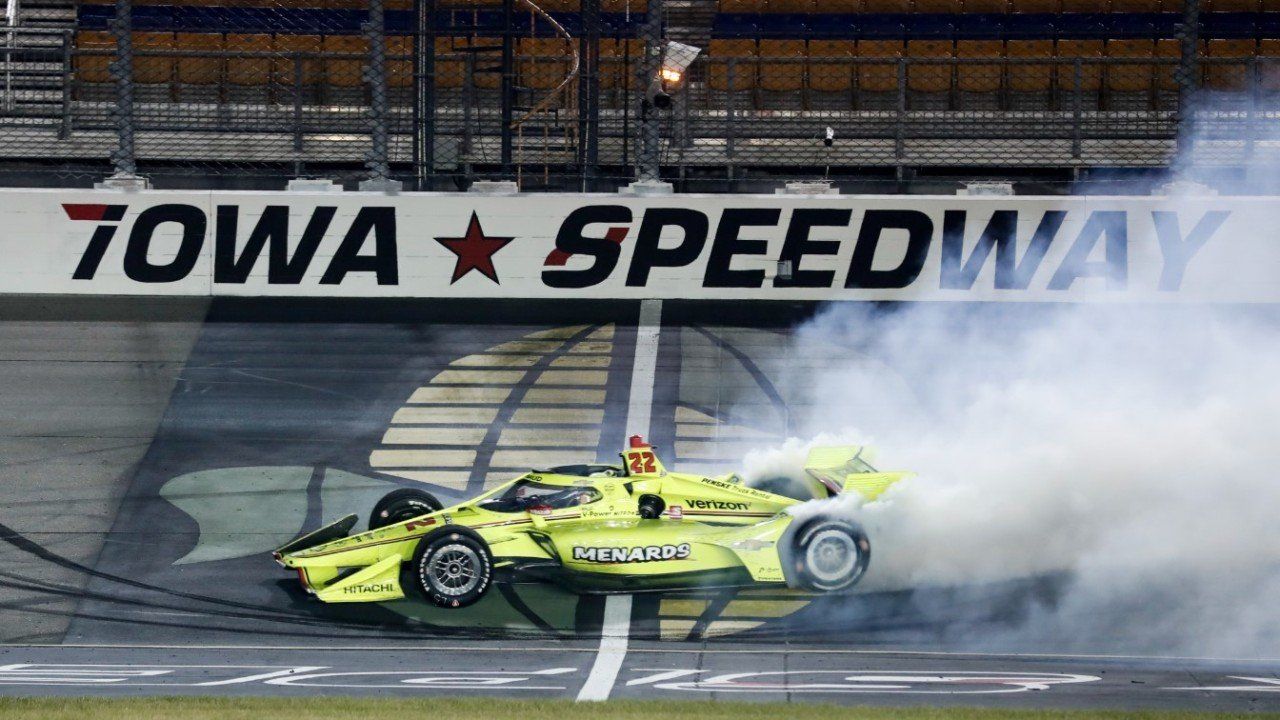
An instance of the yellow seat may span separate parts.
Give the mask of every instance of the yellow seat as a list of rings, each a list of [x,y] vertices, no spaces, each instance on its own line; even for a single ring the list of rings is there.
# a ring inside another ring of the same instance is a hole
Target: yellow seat
[[[1152,87],[1154,66],[1150,64],[1115,64],[1107,67],[1107,86],[1109,90],[1123,92],[1147,91]],[[1153,40],[1125,39],[1127,40],[1109,40],[1106,44],[1106,55],[1110,58],[1153,58],[1155,45]]]
[[[861,12],[868,13],[884,13],[893,14],[908,13],[912,11],[912,4],[911,0],[862,0],[862,7]]]
[[[564,38],[521,38],[516,46],[519,57],[519,74],[521,86],[539,90],[549,90],[561,85],[569,71],[569,62],[566,58],[573,52]]]
[[[1001,85],[1002,63],[984,64],[973,64],[965,63],[956,65],[958,89],[967,92],[997,92]],[[956,57],[964,59],[1004,58],[1004,42],[997,40],[959,40],[956,44]]]
[[[395,88],[413,87],[413,67],[412,62],[409,58],[412,54],[412,38],[408,36],[386,36],[384,47],[388,87]],[[441,61],[437,58],[436,65],[438,70]],[[406,59],[395,59],[396,56],[404,56]]]
[[[908,66],[908,89],[918,92],[945,92],[951,90],[951,64],[913,63]],[[910,40],[907,44],[907,56],[912,59],[942,59],[954,57],[953,42],[944,40]]]
[[[1201,11],[1212,12],[1260,12],[1260,6],[1259,0],[1205,0]]]
[[[191,57],[183,55],[177,58],[177,71],[179,83],[187,85],[207,85],[220,84],[226,59],[205,57]],[[175,38],[177,47],[182,51],[203,52],[219,52],[225,50],[225,39],[221,33],[176,33]]]
[[[1048,62],[1054,55],[1054,45],[1052,40],[1009,40],[1006,45],[1007,58],[1024,60],[1039,59],[1047,60],[1045,64],[1019,63],[1012,63],[1008,65],[1009,88],[1017,92],[1048,92],[1051,88],[1052,65]]]
[[[616,40],[612,39],[602,39],[600,47],[600,64],[599,69],[600,85],[602,89],[632,88],[636,83],[635,74],[642,60],[643,50],[643,42],[635,39]]]
[[[769,13],[790,13],[807,14],[816,12],[817,8],[816,0],[767,0],[763,11]]]
[[[1061,5],[1060,12],[1067,13],[1104,13],[1108,12],[1109,0],[1061,0]]]
[[[278,56],[275,66],[277,85],[292,87],[300,78],[302,86],[313,86],[319,84],[323,77],[323,63],[319,56],[321,52],[321,37],[317,35],[281,34],[275,35],[274,48]]]
[[[968,13],[1001,14],[1009,12],[1010,6],[1010,0],[963,0],[963,12]]]
[[[913,11],[917,13],[936,14],[959,13],[964,11],[963,0],[914,0],[913,5]]]
[[[853,64],[846,62],[856,54],[856,43],[851,40],[810,40],[808,50],[808,82],[811,89],[823,92],[840,92],[847,91],[852,87]],[[815,59],[841,59],[847,61],[839,63],[827,62],[814,62]]]
[[[175,48],[174,34],[169,32],[147,32],[134,32],[132,36],[133,48],[136,52],[157,51],[169,51],[170,54],[149,56],[136,54],[133,61],[134,82],[141,84],[164,84],[172,82],[174,78],[175,58],[172,52]]]
[[[76,71],[78,81],[86,83],[104,83],[113,82],[107,67],[113,58],[109,55],[76,55]],[[76,35],[76,48],[86,50],[115,50],[115,40],[111,33],[103,31],[78,31]]]
[[[1055,14],[1062,11],[1061,0],[1010,0],[1010,11],[1014,13],[1042,14],[1051,13]]]
[[[708,46],[708,57],[713,61],[708,63],[708,73],[710,86],[715,90],[722,91],[729,90],[728,65],[724,60],[728,58],[736,58],[732,84],[732,90],[738,91],[751,89],[755,87],[757,49],[754,40],[730,39],[712,39]]]
[[[1138,13],[1156,13],[1163,11],[1162,0],[1110,0],[1109,12]]]
[[[757,13],[764,12],[767,4],[767,0],[718,0],[718,8],[720,13]]]
[[[366,38],[354,35],[330,35],[323,38],[321,47],[324,53],[325,81],[329,86],[351,88],[365,85],[362,69],[367,64],[369,50]]]
[[[885,59],[885,62],[867,63],[859,64],[857,72],[859,90],[871,92],[888,92],[898,90],[897,66],[896,59],[902,57],[905,50],[904,42],[899,40],[858,40],[856,47],[859,58]]]
[[[647,11],[647,0],[601,0],[601,12],[612,13],[642,13]]]
[[[1241,90],[1248,86],[1248,64],[1245,59],[1255,56],[1257,48],[1254,40],[1235,40],[1214,39],[1206,41],[1206,57],[1219,62],[1204,63],[1204,83],[1207,88],[1217,90]]]
[[[1259,86],[1261,90],[1272,91],[1280,90],[1280,39],[1261,39],[1259,43],[1258,56],[1262,58],[1259,62]]]
[[[1078,58],[1090,59],[1103,57],[1104,43],[1100,40],[1061,40],[1057,42],[1056,53],[1058,60],[1056,66],[1059,91],[1072,93],[1076,86],[1073,59]],[[1097,92],[1101,86],[1101,63],[1082,63],[1079,88],[1085,92]]]
[[[816,0],[815,7],[815,11],[819,13],[842,14],[849,14],[858,13],[863,11],[863,4],[862,0]]]
[[[1178,87],[1175,75],[1176,63],[1156,64],[1154,70],[1158,89],[1164,91],[1176,91]],[[1163,59],[1181,60],[1181,41],[1170,39],[1161,39],[1156,41],[1154,57]]]
[[[563,12],[577,12],[581,10],[580,0],[535,0],[536,4],[545,11],[550,13]]]
[[[762,39],[759,43],[759,55],[760,59],[759,80],[762,89],[772,91],[798,91],[802,89],[804,78],[804,59],[806,55],[805,40],[768,40]],[[795,62],[775,62],[794,58]]]
[[[252,54],[244,57],[232,57],[227,59],[227,82],[232,85],[241,86],[258,86],[268,84],[274,73],[274,48],[272,36],[265,34],[227,34],[224,47],[230,52]]]
[[[449,89],[460,88],[465,84],[466,56],[463,50],[465,46],[465,38],[443,37],[438,36],[435,40],[435,87],[439,89]]]

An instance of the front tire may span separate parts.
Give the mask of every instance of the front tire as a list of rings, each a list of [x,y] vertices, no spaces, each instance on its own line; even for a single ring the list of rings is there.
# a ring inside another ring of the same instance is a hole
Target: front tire
[[[443,508],[441,502],[428,492],[413,488],[404,488],[390,492],[375,504],[370,516],[368,527],[373,530],[388,526],[438,511]]]
[[[419,543],[413,557],[412,574],[418,588],[428,600],[440,607],[453,609],[468,606],[479,600],[489,589],[492,578],[492,556],[484,542],[473,534],[458,527],[446,527],[429,536]]]
[[[819,518],[808,523],[797,532],[792,551],[797,578],[805,589],[821,592],[838,592],[847,590],[857,583],[865,572],[870,560],[870,548],[868,539],[860,526],[852,522],[827,518]]]

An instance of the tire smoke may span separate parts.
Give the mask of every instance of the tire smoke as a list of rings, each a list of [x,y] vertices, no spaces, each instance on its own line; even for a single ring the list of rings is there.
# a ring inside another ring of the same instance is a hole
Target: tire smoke
[[[821,509],[851,514],[871,532],[874,558],[862,591],[968,587],[1055,574],[1067,579],[1053,602],[1034,602],[1001,627],[951,631],[949,637],[965,647],[1174,653],[1199,656],[1280,657],[1280,326],[1271,310],[1242,308],[918,305],[887,310],[847,304],[832,307],[799,329],[790,352],[795,359],[826,357],[821,364],[798,363],[794,385],[803,389],[794,420],[801,440],[746,458],[746,478],[799,473],[809,444],[874,443],[880,451],[877,467],[915,471],[870,504],[844,502]],[[832,346],[844,348],[839,361],[830,361]]]

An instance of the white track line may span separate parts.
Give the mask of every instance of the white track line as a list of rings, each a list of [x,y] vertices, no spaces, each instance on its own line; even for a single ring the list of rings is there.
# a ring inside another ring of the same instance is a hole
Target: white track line
[[[654,299],[641,301],[637,327],[627,419],[625,425],[627,435],[649,436],[656,371],[658,344],[661,327],[661,300]],[[577,701],[602,701],[608,699],[627,652],[632,603],[631,595],[608,595],[605,600],[600,645],[588,677],[577,697]]]
[[[601,642],[590,672],[576,699],[580,701],[602,701],[608,699],[627,653],[628,640],[632,603],[632,595],[608,595],[605,603]]]

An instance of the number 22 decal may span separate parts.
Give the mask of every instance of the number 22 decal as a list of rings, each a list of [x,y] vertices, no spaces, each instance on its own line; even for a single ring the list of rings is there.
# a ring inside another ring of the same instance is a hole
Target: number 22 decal
[[[632,474],[651,473],[656,472],[656,459],[653,453],[649,451],[630,453],[630,470]]]

